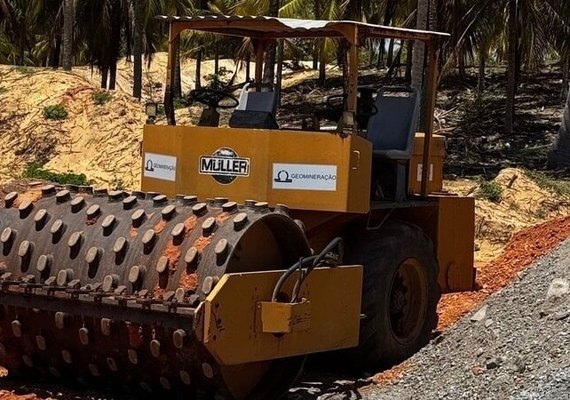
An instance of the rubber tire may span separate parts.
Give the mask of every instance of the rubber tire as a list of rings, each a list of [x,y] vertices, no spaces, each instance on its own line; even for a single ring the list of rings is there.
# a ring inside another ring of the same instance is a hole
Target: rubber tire
[[[386,368],[398,363],[412,355],[429,342],[432,332],[437,325],[438,319],[436,309],[440,296],[440,288],[438,282],[438,264],[432,241],[418,226],[404,221],[393,220],[386,222],[379,230],[362,232],[350,236],[352,240],[347,241],[345,264],[359,264],[364,266],[362,312],[365,316],[361,322],[359,346],[349,352],[349,358],[355,368],[362,370],[373,368]],[[425,280],[422,284],[427,285],[427,305],[422,325],[417,334],[409,343],[403,344],[395,339],[390,321],[390,289],[396,272],[401,263],[409,258],[413,258],[423,266]]]

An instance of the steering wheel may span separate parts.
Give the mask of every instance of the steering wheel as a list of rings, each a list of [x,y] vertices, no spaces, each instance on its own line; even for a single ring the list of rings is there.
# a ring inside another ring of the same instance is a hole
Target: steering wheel
[[[236,97],[229,93],[221,90],[206,88],[200,88],[191,91],[189,95],[188,99],[190,103],[195,101],[206,105],[211,108],[220,108],[224,109],[235,108],[239,104],[239,100]],[[223,104],[223,100],[229,100],[232,102],[228,104]]]
[[[377,114],[378,113],[378,109],[374,103],[360,101],[359,97],[357,105],[356,118],[367,118]],[[347,95],[341,94],[337,95],[334,95],[327,97],[325,105],[330,110],[341,115],[343,110],[345,96]]]

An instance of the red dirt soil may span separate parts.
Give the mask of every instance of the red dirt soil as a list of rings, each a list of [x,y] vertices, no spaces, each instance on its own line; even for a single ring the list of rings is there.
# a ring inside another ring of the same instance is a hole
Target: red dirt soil
[[[14,207],[18,207],[25,201],[30,201],[34,203],[40,199],[42,198],[41,186],[39,187],[26,189],[24,192],[19,192],[18,196],[14,202]]]
[[[39,400],[40,398],[33,394],[27,395],[18,395],[16,394],[12,391],[0,390],[0,400]],[[45,400],[49,400],[52,398],[42,398]]]
[[[169,240],[163,253],[163,256],[166,256],[168,259],[168,265],[169,271],[175,271],[177,267],[177,265],[181,255],[180,250],[180,248],[174,244],[172,240]]]
[[[200,253],[211,243],[212,239],[212,235],[206,237],[202,236],[197,239],[196,240],[193,245]]]
[[[226,212],[222,212],[216,217],[216,221],[218,225],[221,225],[229,218],[230,214]]]
[[[188,290],[192,290],[195,291],[198,285],[198,278],[196,273],[188,273],[184,271],[181,276],[180,279],[179,286],[184,289]]]
[[[90,217],[86,218],[86,225],[91,226],[96,224],[98,220],[98,216],[93,216],[95,217]]]
[[[192,216],[190,217],[184,221],[186,236],[193,230],[198,220],[196,216]]]
[[[154,226],[153,230],[154,228],[155,233],[160,234],[164,229],[166,225],[166,221],[165,220],[161,220]]]
[[[166,292],[166,291],[163,287],[162,289],[158,283],[154,288],[152,293],[153,297],[153,299],[163,299]]]
[[[127,325],[129,340],[130,347],[135,348],[135,349],[140,347],[144,344],[144,340],[141,326],[137,324],[133,324],[131,323]]]
[[[565,217],[546,222],[523,230],[514,234],[499,257],[492,262],[484,266],[478,266],[476,283],[479,290],[475,291],[446,294],[443,295],[438,305],[439,322],[437,330],[442,331],[476,308],[490,295],[500,290],[506,286],[522,271],[539,258],[549,253],[564,240],[570,236],[570,217]],[[398,378],[408,369],[414,367],[408,362],[404,362],[391,369],[374,376],[374,384],[386,383]]]

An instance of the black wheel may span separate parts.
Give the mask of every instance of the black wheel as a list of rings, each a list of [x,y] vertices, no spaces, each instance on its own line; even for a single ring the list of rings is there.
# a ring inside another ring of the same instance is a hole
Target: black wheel
[[[352,240],[348,241],[345,264],[364,264],[362,311],[365,317],[362,321],[359,347],[350,352],[350,357],[358,368],[373,368],[390,366],[409,357],[428,342],[438,320],[436,309],[440,296],[440,290],[437,279],[438,275],[438,264],[431,241],[420,228],[410,223],[399,221],[388,221],[379,230],[363,232],[353,236]]]

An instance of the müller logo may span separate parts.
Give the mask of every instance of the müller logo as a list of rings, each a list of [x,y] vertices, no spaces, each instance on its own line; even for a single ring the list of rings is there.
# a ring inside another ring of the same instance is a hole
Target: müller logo
[[[245,177],[249,176],[250,170],[250,159],[239,157],[237,153],[231,148],[223,147],[218,149],[210,156],[201,156],[199,163],[199,174],[211,175],[219,184],[230,184],[238,177]]]

